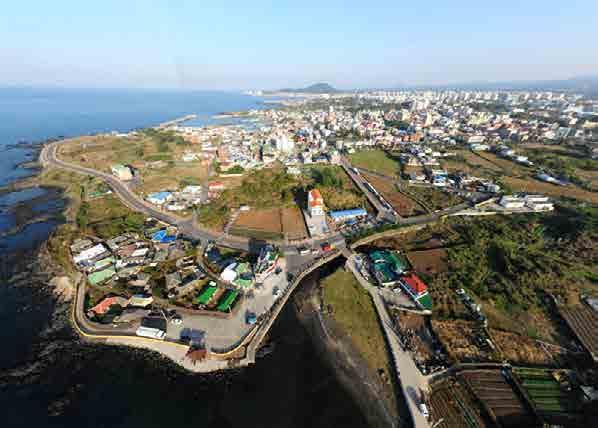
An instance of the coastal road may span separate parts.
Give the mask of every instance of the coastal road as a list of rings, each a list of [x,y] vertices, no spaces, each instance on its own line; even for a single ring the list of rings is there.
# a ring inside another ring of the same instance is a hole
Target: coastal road
[[[391,351],[399,383],[411,414],[414,428],[429,428],[431,423],[423,416],[418,407],[420,402],[420,391],[428,391],[429,387],[427,378],[420,372],[408,351],[403,348],[401,341],[394,329],[393,324],[383,300],[378,292],[378,289],[363,278],[356,265],[354,258],[356,254],[351,254],[347,260],[346,266],[354,275],[358,281],[368,292],[371,296],[378,314]]]
[[[124,204],[131,209],[170,224],[176,226],[182,234],[191,238],[202,241],[213,241],[221,246],[251,252],[258,252],[260,247],[264,245],[266,241],[255,240],[223,233],[202,228],[198,226],[194,216],[186,219],[164,211],[147,202],[137,195],[124,183],[111,174],[59,160],[57,153],[60,141],[45,145],[40,154],[40,162],[45,166],[53,166],[78,173],[96,177],[105,181]],[[325,237],[309,239],[281,244],[277,243],[283,252],[292,254],[297,252],[297,248],[301,246],[317,247],[326,242],[339,244],[345,240],[339,233],[333,233]]]

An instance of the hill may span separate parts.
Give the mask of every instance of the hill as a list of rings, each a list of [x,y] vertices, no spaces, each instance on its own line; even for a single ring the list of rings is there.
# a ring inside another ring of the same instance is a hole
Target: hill
[[[306,93],[315,94],[327,94],[340,92],[335,88],[327,83],[316,83],[311,85],[304,88],[295,89],[291,88],[285,88],[280,90],[279,92]]]

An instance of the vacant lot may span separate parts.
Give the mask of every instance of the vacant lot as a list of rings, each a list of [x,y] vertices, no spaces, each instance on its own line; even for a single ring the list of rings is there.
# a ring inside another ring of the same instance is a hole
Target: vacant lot
[[[397,212],[401,216],[407,217],[417,215],[424,214],[425,212],[424,208],[414,200],[397,191],[395,184],[391,181],[380,178],[373,175],[364,173],[363,176],[376,190],[382,194],[384,198],[388,201]]]
[[[496,359],[491,350],[483,350],[478,347],[474,340],[478,328],[475,322],[460,320],[446,321],[436,320],[432,320],[432,327],[437,336],[447,350],[449,357],[455,362],[482,362],[495,361]]]
[[[559,347],[550,345],[544,345],[532,338],[514,333],[490,329],[490,336],[500,351],[503,358],[513,364],[526,365],[536,365],[553,366],[558,365],[564,356],[563,349]]]
[[[256,210],[252,210],[245,212],[241,212],[232,227],[230,231],[233,234],[258,238],[260,237],[274,237],[281,238],[286,234],[289,239],[300,239],[306,236],[306,232],[305,225],[301,211],[296,207],[288,208],[275,208]]]
[[[370,296],[359,284],[352,273],[339,269],[322,281],[322,294],[324,307],[329,310],[332,317],[351,339],[372,370],[379,373],[383,372],[386,378],[390,379],[392,373],[389,356],[382,330],[379,324],[377,314]],[[394,394],[389,383],[388,392],[390,400],[394,401]]]
[[[388,156],[384,151],[377,149],[373,150],[368,150],[362,151],[349,155],[349,159],[352,165],[359,168],[364,168],[391,177],[395,177],[399,175],[400,166],[398,162]]]
[[[201,150],[197,147],[186,143],[169,133],[160,144],[155,137],[141,133],[137,136],[126,137],[106,136],[87,136],[75,138],[59,146],[59,157],[63,160],[105,172],[110,172],[111,166],[115,164],[134,164],[139,167],[141,182],[137,190],[143,194],[163,190],[175,190],[186,184],[201,184],[207,175],[207,167],[198,161],[190,162],[184,162],[180,160],[184,152],[188,151],[192,152]],[[151,168],[151,162],[159,160],[164,161],[164,165],[158,168]]]
[[[447,259],[448,256],[446,250],[442,248],[435,249],[418,251],[412,251],[407,254],[407,258],[415,271],[428,275],[436,275],[442,272],[446,272],[448,268]]]
[[[415,200],[419,201],[422,206],[427,209],[433,211],[442,209],[457,205],[464,201],[460,197],[450,193],[442,191],[435,187],[427,186],[409,186],[406,190],[410,196],[411,194]]]
[[[563,197],[576,199],[589,202],[596,204],[598,203],[598,192],[587,191],[573,185],[564,186],[560,186],[548,183],[542,182],[533,178],[502,177],[502,181],[516,191],[522,191],[532,193],[539,193],[554,197]]]

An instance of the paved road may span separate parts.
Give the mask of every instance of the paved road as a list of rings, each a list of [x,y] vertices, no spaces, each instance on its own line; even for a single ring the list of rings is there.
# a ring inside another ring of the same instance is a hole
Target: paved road
[[[364,178],[359,174],[355,173],[352,166],[347,159],[343,157],[341,160],[341,165],[345,171],[365,195],[378,212],[378,218],[382,220],[383,219],[394,223],[398,219],[393,210],[385,207],[379,197],[375,194],[366,186]]]
[[[134,210],[176,226],[183,235],[202,241],[215,241],[218,245],[244,251],[257,252],[266,242],[227,234],[202,228],[198,226],[194,216],[190,218],[182,218],[171,213],[166,212],[145,201],[128,188],[127,185],[112,175],[107,173],[60,160],[57,155],[57,149],[61,141],[45,145],[40,155],[40,160],[43,165],[50,165],[71,171],[100,178],[108,184],[125,205]],[[281,244],[279,246],[284,253],[296,253],[298,246],[317,247],[326,242],[337,243],[344,242],[344,238],[338,233],[333,233],[326,237]]]
[[[359,282],[370,294],[377,310],[381,323],[389,344],[401,388],[408,405],[412,419],[414,427],[419,428],[430,428],[429,422],[420,412],[418,406],[420,402],[419,394],[419,390],[428,391],[428,381],[426,377],[422,375],[416,366],[409,352],[404,349],[398,336],[394,330],[392,322],[385,305],[377,289],[367,281],[363,277],[356,266],[353,253],[348,259],[346,265],[348,269],[352,272]]]

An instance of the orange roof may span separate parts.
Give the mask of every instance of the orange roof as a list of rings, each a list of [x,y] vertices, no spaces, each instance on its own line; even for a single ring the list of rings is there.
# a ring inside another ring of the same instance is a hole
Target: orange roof
[[[312,198],[312,199],[316,200],[317,199],[323,199],[319,190],[317,189],[313,189],[309,192]]]
[[[90,310],[99,315],[106,313],[112,305],[118,304],[122,306],[124,298],[117,296],[113,296],[115,297],[110,297],[106,298],[99,303]]]

